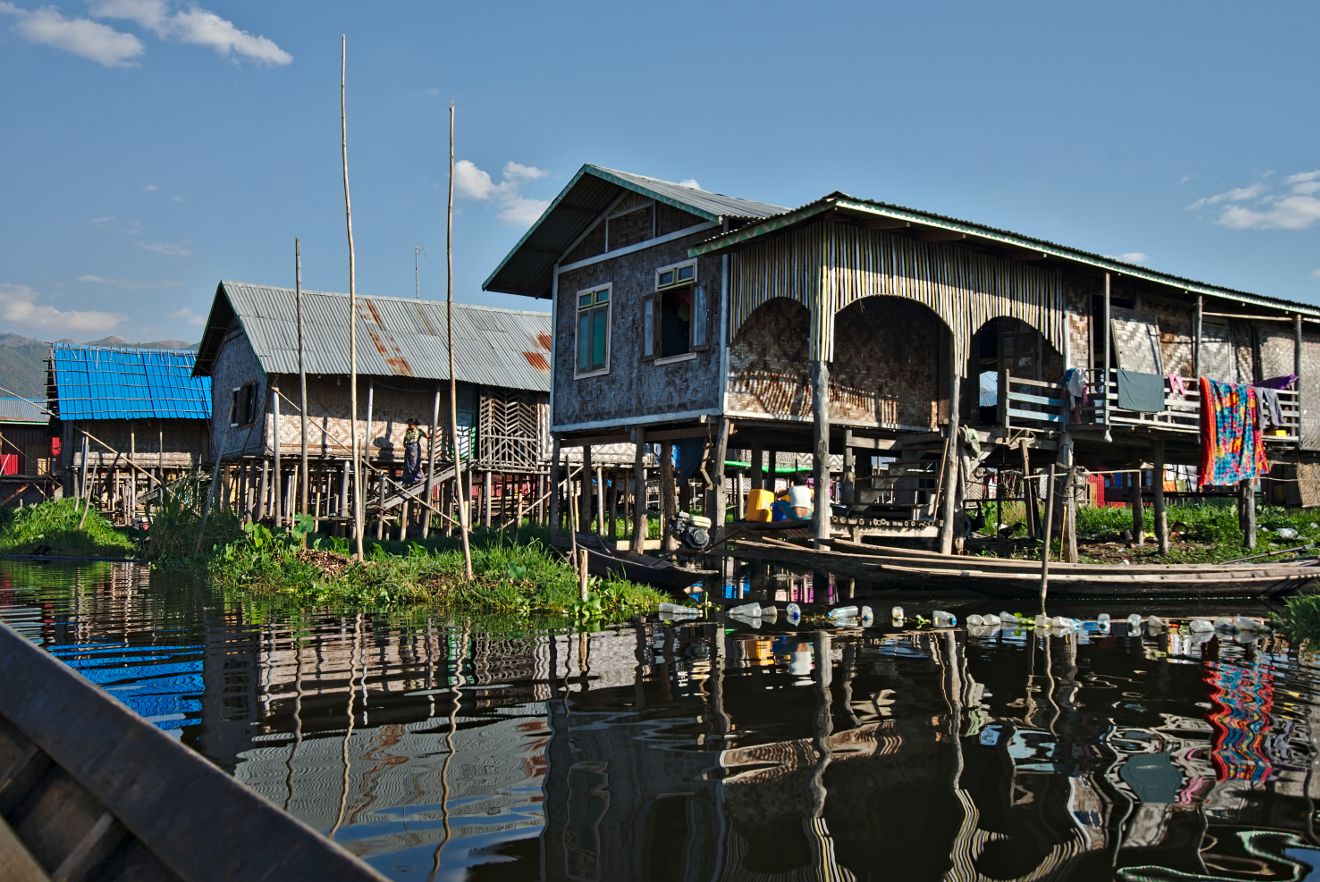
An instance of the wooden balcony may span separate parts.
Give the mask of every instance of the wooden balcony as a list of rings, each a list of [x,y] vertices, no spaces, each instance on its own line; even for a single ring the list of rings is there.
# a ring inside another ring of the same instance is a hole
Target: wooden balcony
[[[1139,430],[1195,436],[1200,432],[1200,395],[1198,383],[1188,380],[1186,391],[1180,394],[1168,388],[1167,379],[1163,411],[1152,413],[1125,410],[1118,406],[1117,370],[1110,371],[1107,383],[1101,383],[1102,370],[1089,371],[1090,397],[1071,424],[1077,426]],[[1001,372],[998,389],[1000,422],[1005,429],[1025,429],[1043,431],[1057,431],[1070,421],[1068,395],[1061,383],[1032,380]],[[1284,424],[1282,428],[1271,427],[1265,431],[1264,439],[1268,445],[1297,444],[1300,419],[1299,395],[1297,389],[1277,390]]]

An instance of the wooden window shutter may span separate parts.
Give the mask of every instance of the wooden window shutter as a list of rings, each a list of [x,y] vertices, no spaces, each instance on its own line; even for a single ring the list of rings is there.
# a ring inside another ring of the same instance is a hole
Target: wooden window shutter
[[[654,359],[656,350],[656,306],[659,299],[653,295],[648,295],[643,297],[641,301],[642,309],[642,355],[644,359]]]
[[[704,349],[708,346],[709,334],[709,309],[706,285],[697,285],[693,287],[692,298],[691,333],[691,348],[695,350]]]

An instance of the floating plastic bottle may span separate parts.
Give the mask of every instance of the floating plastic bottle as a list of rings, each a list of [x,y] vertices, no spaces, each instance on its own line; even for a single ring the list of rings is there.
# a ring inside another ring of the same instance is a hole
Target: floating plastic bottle
[[[658,614],[661,618],[670,619],[679,619],[696,617],[700,615],[700,611],[692,608],[667,602],[661,602],[658,608]]]
[[[1235,620],[1235,625],[1240,632],[1258,632],[1263,633],[1269,630],[1268,625],[1263,621],[1243,616],[1238,616]]]
[[[992,628],[996,628],[1001,626],[1001,620],[1000,616],[993,614],[988,614],[981,618],[983,625]]]
[[[895,605],[891,610],[891,619],[893,627],[902,627],[905,621],[904,609],[900,606]]]
[[[770,605],[762,608],[761,613],[762,620],[772,624],[777,622],[779,613],[777,607]]]
[[[869,627],[874,624],[875,619],[874,612],[871,607],[863,605],[861,608],[859,617],[862,627]]]
[[[760,621],[762,614],[760,605],[756,603],[747,603],[731,608],[727,612],[728,616],[749,620]]]
[[[1051,626],[1051,619],[1043,613],[1036,616],[1034,622],[1034,628],[1041,630],[1048,630]]]
[[[985,624],[984,617],[978,614],[970,614],[966,620],[966,624],[969,628],[980,627]]]
[[[1026,620],[1013,613],[1006,611],[1001,611],[998,616],[1000,623],[1005,626],[1011,626],[1023,624]]]
[[[1049,621],[1052,628],[1064,630],[1072,630],[1074,622],[1071,618],[1060,616],[1055,616]]]
[[[785,610],[786,618],[789,624],[796,626],[801,622],[801,611],[799,605],[795,603],[789,603]]]
[[[1109,626],[1111,622],[1111,616],[1107,613],[1101,613],[1097,615],[1096,622],[1103,626]]]
[[[1189,622],[1188,627],[1189,631],[1193,633],[1207,633],[1214,631],[1214,625],[1206,619],[1194,619]]]
[[[1142,624],[1142,617],[1138,614],[1132,613],[1127,618],[1128,635],[1136,635],[1138,632]]]
[[[1147,632],[1153,635],[1163,633],[1168,630],[1168,623],[1158,617],[1152,615],[1146,621]]]
[[[856,619],[859,614],[859,610],[857,606],[847,606],[833,609],[827,612],[827,618],[832,622],[836,622],[847,619]]]
[[[953,614],[944,610],[934,610],[932,613],[932,623],[935,628],[947,628],[956,627],[958,622],[957,617]]]

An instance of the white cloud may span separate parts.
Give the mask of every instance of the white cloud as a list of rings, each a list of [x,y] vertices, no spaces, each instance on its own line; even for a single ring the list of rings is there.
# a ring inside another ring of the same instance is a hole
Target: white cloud
[[[64,334],[72,331],[102,334],[111,331],[128,318],[121,314],[101,311],[63,310],[48,304],[38,302],[40,295],[26,284],[12,283],[0,283],[0,319],[28,330],[49,331]]]
[[[497,217],[504,222],[517,226],[530,226],[550,204],[547,200],[533,199],[522,194],[521,189],[524,183],[545,177],[550,173],[541,168],[510,161],[504,165],[501,178],[497,183],[491,175],[469,160],[464,159],[456,162],[454,168],[454,189],[459,196],[478,201],[495,201],[499,206]]]
[[[121,233],[126,235],[135,236],[141,235],[142,229],[140,221],[119,218],[114,216],[100,216],[92,219],[91,223],[101,229]]]
[[[1216,217],[1216,224],[1232,229],[1307,229],[1320,221],[1320,169],[1287,175],[1280,184],[1256,183],[1197,200],[1188,207],[1193,210],[1222,203],[1227,203]]]
[[[1253,184],[1248,186],[1235,188],[1228,191],[1197,199],[1188,207],[1193,211],[1209,205],[1214,205],[1226,202],[1237,202],[1246,201],[1257,198],[1265,192],[1265,187],[1261,184]]]
[[[186,321],[189,325],[199,326],[203,325],[205,321],[204,317],[185,307],[175,311],[169,316],[173,319]]]
[[[1316,279],[1320,279],[1320,267],[1311,271],[1311,278]]]
[[[699,182],[693,178],[689,178],[678,182],[679,186],[685,187],[690,189],[701,190]]]
[[[137,242],[139,247],[147,251],[158,254],[168,256],[187,257],[192,254],[191,250],[187,246],[180,243],[176,243],[160,241],[155,241],[145,242]]]
[[[182,283],[176,280],[150,281],[137,280],[119,277],[107,277],[95,274],[85,274],[77,277],[76,281],[87,284],[93,284],[127,290],[156,290],[182,287]]]
[[[1113,255],[1113,259],[1134,264],[1140,264],[1148,261],[1148,254],[1138,251],[1133,251]]]
[[[142,42],[134,35],[118,31],[107,25],[82,17],[66,18],[53,6],[26,10],[4,0],[0,0],[0,14],[15,17],[14,31],[23,39],[32,43],[60,49],[109,67],[135,67],[136,59],[144,52]]]
[[[158,185],[153,184],[149,183],[144,186],[142,190],[149,192],[154,192],[160,189]]]
[[[91,14],[96,17],[131,21],[151,31],[161,39],[210,48],[222,57],[268,65],[288,65],[294,58],[267,37],[252,34],[240,29],[231,21],[198,6],[178,10],[165,0],[93,0],[90,5]]]

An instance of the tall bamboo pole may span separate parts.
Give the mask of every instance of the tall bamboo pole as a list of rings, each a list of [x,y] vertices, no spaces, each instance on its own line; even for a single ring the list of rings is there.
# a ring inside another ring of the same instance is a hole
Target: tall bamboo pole
[[[363,560],[363,510],[364,506],[360,467],[360,452],[357,421],[356,318],[355,256],[351,217],[351,205],[347,161],[346,106],[346,35],[341,35],[341,151],[348,248],[349,292],[349,345],[350,419],[353,495],[352,527],[355,559],[359,561]]]
[[[453,264],[452,229],[454,186],[454,142],[455,104],[451,102],[449,116],[449,176],[446,231],[447,299],[446,309],[449,380],[449,424],[455,467],[454,481],[459,510],[459,522],[466,578],[470,581],[473,577],[472,559],[469,538],[469,514],[466,493],[460,465],[460,452],[457,422],[457,386],[455,365],[453,326]]]
[[[300,502],[297,513],[305,514],[309,512],[308,502],[309,490],[309,458],[307,428],[307,388],[305,364],[304,317],[304,308],[301,287],[301,269],[300,240],[295,237],[295,284],[297,315],[297,333],[300,399],[299,405],[300,413]]]

